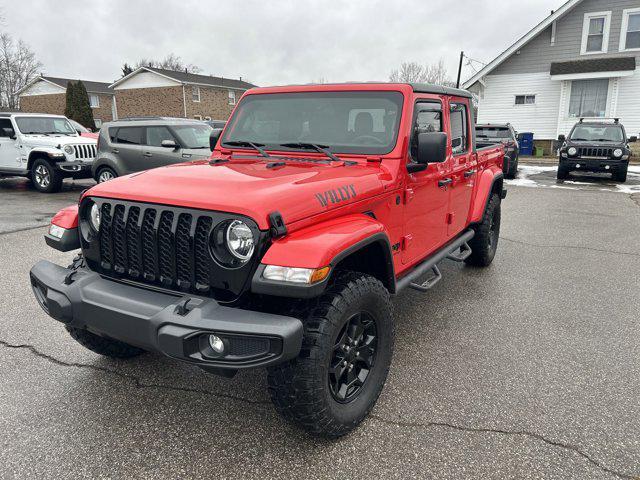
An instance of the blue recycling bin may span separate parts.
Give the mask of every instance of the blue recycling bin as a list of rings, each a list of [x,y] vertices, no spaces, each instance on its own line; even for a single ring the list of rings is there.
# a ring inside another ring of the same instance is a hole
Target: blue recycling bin
[[[534,149],[534,134],[531,132],[524,132],[519,134],[519,152],[521,155],[532,156]]]

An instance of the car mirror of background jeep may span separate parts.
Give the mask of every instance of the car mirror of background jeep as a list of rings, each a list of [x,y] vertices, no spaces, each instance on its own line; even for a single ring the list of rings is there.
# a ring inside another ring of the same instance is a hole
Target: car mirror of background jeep
[[[446,133],[440,132],[430,132],[428,133],[420,133],[418,136],[418,153],[416,161],[420,164],[437,163],[443,163],[447,158],[446,147],[447,149],[447,137]]]
[[[566,141],[566,136],[561,134],[561,135],[558,136],[558,142],[563,143]]]
[[[210,150],[212,151],[214,150],[220,136],[222,132],[222,129],[213,129],[211,133],[210,134],[210,140],[209,138],[210,146]]]
[[[15,131],[11,128],[3,128],[3,133],[4,131],[5,136],[11,139],[16,139]]]

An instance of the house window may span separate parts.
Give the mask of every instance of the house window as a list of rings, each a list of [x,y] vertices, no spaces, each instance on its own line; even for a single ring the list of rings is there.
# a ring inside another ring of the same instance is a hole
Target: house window
[[[606,113],[607,100],[609,81],[608,79],[593,79],[589,80],[580,80],[572,82],[569,108],[569,117],[579,118],[584,117],[605,117]]]
[[[632,9],[623,10],[623,17],[619,51],[625,51],[640,50],[640,8],[636,8]]]
[[[583,32],[581,50],[581,54],[591,54],[606,53],[608,49],[609,32],[611,17],[611,12],[600,12],[596,13],[588,13],[584,15]]]
[[[198,120],[202,120],[202,116],[200,115],[194,115],[194,119]]]
[[[97,118],[94,118],[94,123],[96,128],[99,129],[101,128],[102,124],[102,120]]]
[[[91,109],[92,108],[99,108],[100,105],[99,100],[99,96],[95,94],[89,94],[89,100]]]
[[[195,102],[199,103],[200,101],[200,90],[199,86],[194,86],[196,85],[192,86],[192,101]]]
[[[526,95],[516,95],[515,98],[515,105],[530,105],[535,104],[536,99],[536,95],[534,94],[528,94]]]
[[[228,93],[228,101],[229,105],[235,105],[236,103],[236,98],[235,91],[229,90]]]

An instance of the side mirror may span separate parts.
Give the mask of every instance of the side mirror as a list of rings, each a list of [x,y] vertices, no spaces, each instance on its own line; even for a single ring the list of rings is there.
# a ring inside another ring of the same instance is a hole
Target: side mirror
[[[6,137],[8,137],[11,139],[16,139],[15,131],[11,128],[3,128],[3,131]]]
[[[636,143],[638,139],[638,137],[636,136],[631,136],[628,141],[630,142],[628,143]]]
[[[566,136],[561,134],[561,135],[558,136],[558,142],[560,143],[564,143],[566,140]]]
[[[178,149],[178,146],[174,140],[164,140],[161,142],[161,146],[165,148],[176,149]]]
[[[447,137],[446,133],[440,132],[430,132],[428,133],[420,133],[418,136],[418,146],[417,163],[425,165],[429,163],[441,163],[447,160]]]
[[[210,135],[209,144],[210,142],[210,150],[213,151],[220,137],[222,130],[223,129],[213,129]]]

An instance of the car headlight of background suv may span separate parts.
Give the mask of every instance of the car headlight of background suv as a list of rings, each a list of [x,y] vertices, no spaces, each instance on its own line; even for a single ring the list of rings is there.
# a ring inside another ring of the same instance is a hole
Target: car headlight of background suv
[[[574,147],[569,147],[567,151],[567,153],[571,156],[573,156],[577,154],[577,149]]]
[[[74,154],[74,148],[70,145],[66,145],[64,148],[64,152],[70,155]]]
[[[619,148],[618,148],[613,151],[613,155],[615,158],[619,158],[623,156],[623,150]]]

